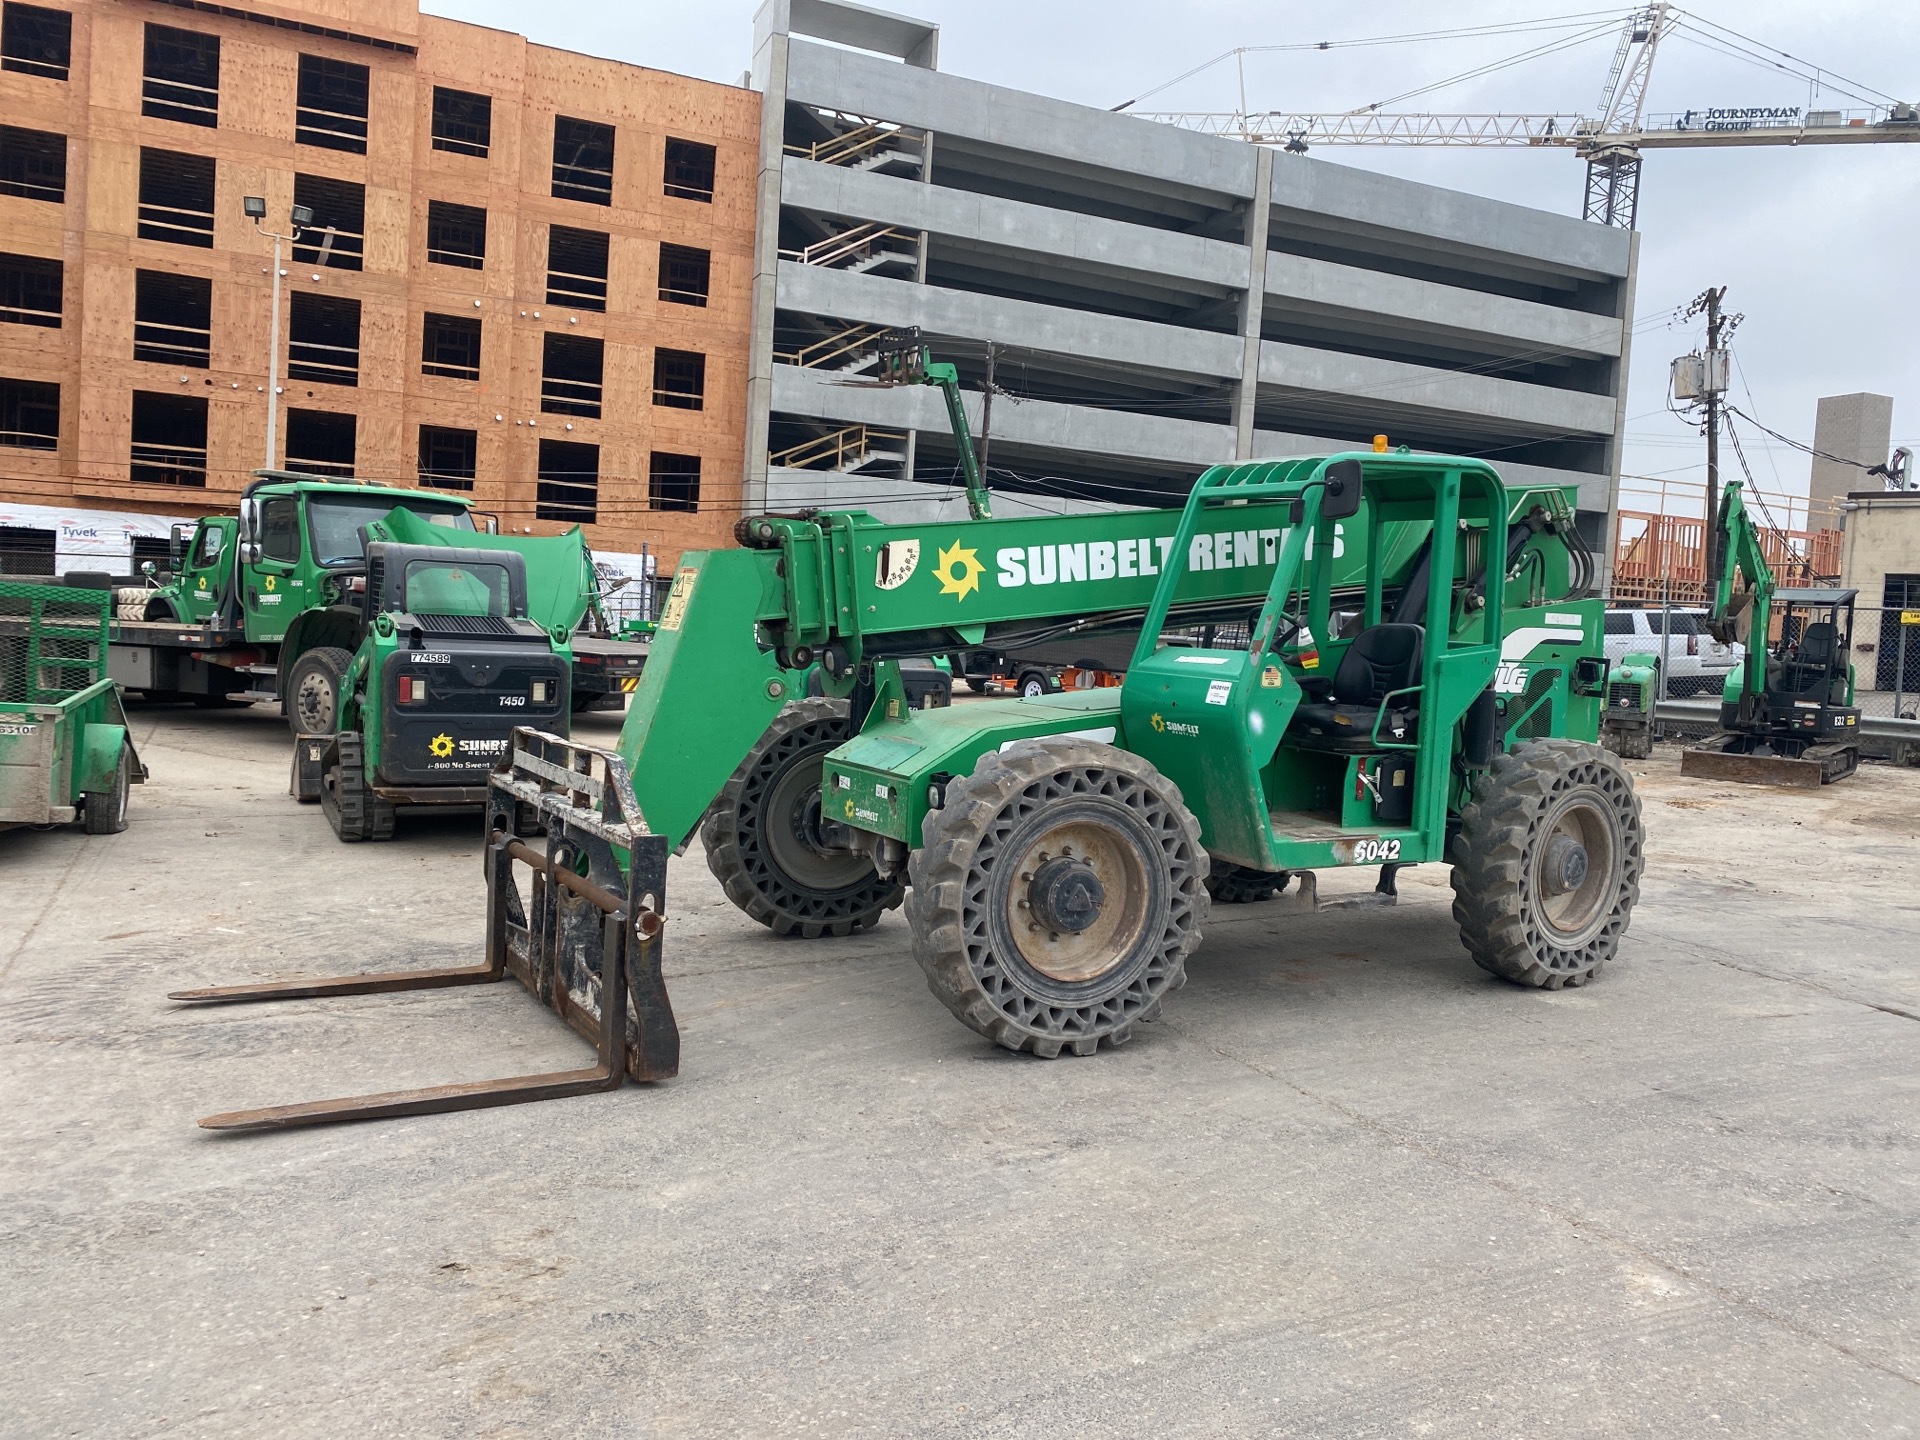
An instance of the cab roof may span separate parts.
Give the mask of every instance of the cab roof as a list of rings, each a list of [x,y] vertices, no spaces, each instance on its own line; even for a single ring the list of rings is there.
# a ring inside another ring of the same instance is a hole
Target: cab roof
[[[263,470],[254,472],[254,478],[243,491],[243,500],[266,490],[278,492],[313,493],[330,492],[407,499],[425,499],[471,509],[475,502],[468,497],[428,491],[419,488],[372,484],[356,480],[283,470]]]

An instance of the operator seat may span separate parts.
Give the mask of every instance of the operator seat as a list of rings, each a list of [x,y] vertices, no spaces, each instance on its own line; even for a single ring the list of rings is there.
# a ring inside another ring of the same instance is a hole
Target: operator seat
[[[1807,625],[1798,645],[1796,655],[1783,666],[1782,689],[1793,694],[1806,694],[1819,689],[1825,684],[1833,661],[1837,638],[1837,628],[1832,622],[1815,622]]]
[[[1388,696],[1420,683],[1425,628],[1419,624],[1381,623],[1362,631],[1349,645],[1323,698],[1317,696],[1297,708],[1286,738],[1306,748],[1359,753],[1375,749],[1374,730],[1378,720],[1380,739],[1403,743],[1412,740],[1417,728],[1417,694],[1399,695],[1389,707]]]

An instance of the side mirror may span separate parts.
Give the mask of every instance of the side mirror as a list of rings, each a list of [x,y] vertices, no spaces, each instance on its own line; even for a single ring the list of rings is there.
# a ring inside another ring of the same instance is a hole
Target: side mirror
[[[1360,460],[1348,458],[1331,463],[1324,472],[1324,490],[1320,512],[1322,519],[1335,521],[1350,518],[1358,512],[1363,484],[1363,468]]]
[[[258,564],[262,558],[262,546],[256,542],[245,542],[240,547],[242,563],[251,564]]]
[[[250,499],[243,499],[240,504],[238,518],[238,537],[243,542],[252,540],[257,532],[258,518],[258,510],[257,501]]]
[[[154,580],[157,572],[157,568],[152,560],[142,562],[139,568],[139,573],[150,581]]]

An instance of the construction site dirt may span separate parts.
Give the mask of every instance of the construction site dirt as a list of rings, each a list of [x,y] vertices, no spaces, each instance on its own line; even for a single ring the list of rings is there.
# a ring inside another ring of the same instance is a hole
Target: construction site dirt
[[[319,815],[289,799],[286,725],[270,707],[225,712],[134,709],[131,729],[151,776],[125,834],[0,833],[0,1434],[11,1436],[1459,1435],[1915,1435],[1920,1418],[1920,771],[1879,766],[1815,792],[1682,779],[1673,745],[1631,765],[1644,808],[1649,865],[1620,955],[1583,989],[1523,990],[1479,971],[1458,942],[1443,867],[1405,870],[1397,908],[1302,916],[1260,904],[1215,907],[1184,989],[1124,1047],[1051,1061],[1005,1052],[953,1023],[914,965],[900,913],[849,939],[781,940],[728,904],[695,845],[672,863],[663,963],[683,1041],[676,1080],[541,1104],[301,1131],[216,1136],[195,1126],[208,1112],[579,1066],[581,1041],[514,984],[195,1011],[165,999],[185,987],[479,962],[485,892],[476,813],[406,814],[391,844],[342,846]],[[576,732],[610,744],[618,718],[593,715]],[[1332,873],[1323,890],[1372,885],[1372,873]]]

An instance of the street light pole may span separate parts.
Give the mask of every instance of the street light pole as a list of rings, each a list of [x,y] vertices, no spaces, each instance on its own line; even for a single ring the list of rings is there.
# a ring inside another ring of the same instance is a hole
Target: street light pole
[[[282,236],[269,231],[274,242],[272,274],[267,414],[264,468],[272,470],[276,466],[279,388],[278,383],[278,363],[281,324]]]
[[[291,208],[289,233],[260,231],[274,242],[272,266],[267,422],[264,468],[272,469],[276,467],[279,404],[278,363],[281,340],[281,297],[283,273],[283,243],[296,240],[313,219],[312,208],[296,205]],[[243,212],[259,229],[268,209],[264,197],[247,196],[243,201]]]

